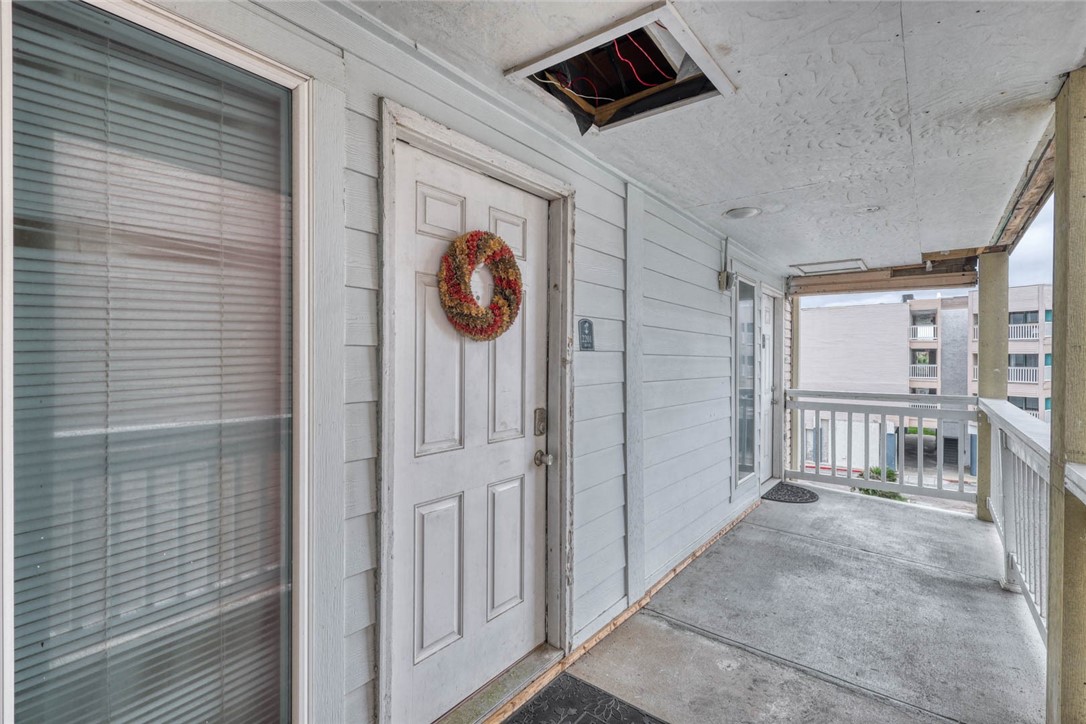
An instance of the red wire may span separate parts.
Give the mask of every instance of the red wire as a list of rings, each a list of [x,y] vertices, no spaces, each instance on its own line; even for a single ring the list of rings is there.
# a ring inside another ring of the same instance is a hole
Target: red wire
[[[622,56],[618,46],[617,40],[616,38],[613,42],[616,54],[618,58],[627,64],[630,68],[636,80],[642,85],[646,87],[654,87],[660,84],[653,84],[645,83],[639,76],[634,65],[628,60]]]
[[[672,80],[674,78],[663,71],[662,71],[649,54],[633,39],[631,35],[627,34],[627,38],[633,43],[650,62],[657,71],[668,80]]]
[[[587,82],[593,89],[593,93],[597,100],[598,101],[601,97],[597,87],[593,81],[589,78],[584,76],[574,78],[570,83],[570,86],[580,80]]]

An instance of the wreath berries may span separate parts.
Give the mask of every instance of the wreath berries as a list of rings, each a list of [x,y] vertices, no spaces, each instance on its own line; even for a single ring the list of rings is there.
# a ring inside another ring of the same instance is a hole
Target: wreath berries
[[[500,237],[489,232],[476,230],[464,234],[453,240],[441,260],[438,281],[440,301],[449,321],[458,332],[475,340],[484,341],[495,339],[509,329],[519,313],[522,299],[522,278],[512,250]],[[494,288],[490,304],[484,308],[477,303],[470,286],[472,274],[480,263],[486,265],[493,275]]]

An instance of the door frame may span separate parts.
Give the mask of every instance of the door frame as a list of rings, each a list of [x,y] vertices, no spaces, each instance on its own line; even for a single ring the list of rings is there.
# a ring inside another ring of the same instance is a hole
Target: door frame
[[[491,177],[549,201],[548,227],[547,368],[548,451],[555,456],[555,464],[546,470],[545,642],[568,655],[572,639],[572,585],[563,571],[572,569],[572,369],[573,341],[572,288],[574,187],[382,96],[379,111],[380,155],[379,162],[381,290],[378,297],[381,322],[380,362],[378,495],[377,508],[378,541],[377,676],[377,720],[390,723],[394,708],[392,700],[392,559],[394,475],[395,355],[395,238],[396,142],[403,141],[440,158]]]
[[[761,483],[763,493],[775,484],[774,480],[783,479],[784,439],[785,416],[784,411],[784,390],[786,386],[783,379],[784,363],[783,355],[784,339],[784,327],[783,323],[785,298],[784,292],[769,284],[763,282],[760,286],[761,295],[759,300],[760,304],[764,302],[767,295],[772,298],[773,310],[773,329],[765,331],[774,353],[773,374],[773,386],[777,389],[774,398],[776,403],[773,407],[771,423],[773,428],[771,440],[773,444],[770,470]]]

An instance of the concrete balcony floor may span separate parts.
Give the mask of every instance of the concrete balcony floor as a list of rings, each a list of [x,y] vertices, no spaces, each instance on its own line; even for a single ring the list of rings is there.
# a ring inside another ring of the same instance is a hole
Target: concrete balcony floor
[[[1000,589],[1001,555],[996,530],[972,516],[819,488],[820,502],[802,505],[766,502],[667,585],[640,611],[578,661],[569,673],[672,723],[719,722],[1040,722],[1044,720],[1044,648],[1022,597]]]

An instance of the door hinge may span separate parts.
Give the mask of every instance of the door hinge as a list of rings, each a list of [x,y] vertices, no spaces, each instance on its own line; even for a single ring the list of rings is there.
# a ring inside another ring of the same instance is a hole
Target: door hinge
[[[537,436],[545,435],[547,432],[547,412],[546,408],[536,408],[534,412],[534,434]]]

